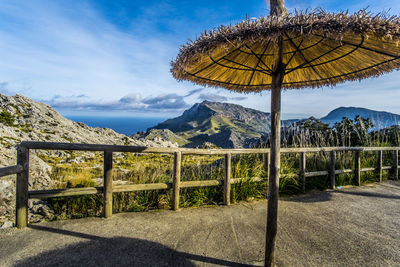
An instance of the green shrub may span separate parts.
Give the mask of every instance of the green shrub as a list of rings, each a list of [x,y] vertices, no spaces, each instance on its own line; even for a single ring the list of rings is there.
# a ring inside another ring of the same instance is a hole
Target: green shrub
[[[0,123],[1,123],[8,126],[14,126],[14,116],[13,118],[12,114],[5,110],[4,110],[0,112]]]

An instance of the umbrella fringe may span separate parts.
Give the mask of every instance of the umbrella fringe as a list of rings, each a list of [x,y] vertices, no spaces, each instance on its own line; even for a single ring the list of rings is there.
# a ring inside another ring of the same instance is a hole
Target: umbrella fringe
[[[221,26],[214,30],[206,31],[195,41],[190,41],[182,46],[176,59],[171,62],[171,72],[178,81],[189,80],[202,85],[212,87],[222,87],[240,92],[259,91],[272,88],[270,82],[265,83],[261,82],[250,84],[244,76],[243,81],[236,77],[236,82],[220,81],[215,78],[226,75],[225,69],[211,77],[197,75],[191,71],[195,65],[201,66],[203,58],[209,59],[216,50],[229,52],[239,48],[244,44],[263,44],[269,42],[276,43],[279,36],[299,36],[304,39],[318,36],[343,45],[353,35],[355,40],[362,35],[373,47],[386,47],[387,51],[396,50],[392,57],[376,54],[375,57],[371,56],[371,65],[340,72],[332,70],[331,76],[321,75],[314,71],[320,77],[314,78],[308,74],[296,80],[288,81],[284,80],[283,89],[311,87],[319,87],[329,85],[334,85],[350,80],[359,80],[374,76],[378,76],[384,73],[400,67],[399,59],[400,55],[400,18],[383,13],[373,15],[364,9],[351,15],[346,12],[328,13],[322,9],[301,11],[295,10],[295,15],[274,16],[262,17],[258,19],[247,19],[237,25]],[[354,58],[349,57],[348,62],[342,58],[342,65],[354,63]],[[359,56],[360,61],[369,60],[364,51]],[[251,67],[243,66],[235,68],[244,71],[249,71]],[[268,73],[269,69],[262,69],[256,66],[256,71]],[[317,54],[316,48],[313,53]]]

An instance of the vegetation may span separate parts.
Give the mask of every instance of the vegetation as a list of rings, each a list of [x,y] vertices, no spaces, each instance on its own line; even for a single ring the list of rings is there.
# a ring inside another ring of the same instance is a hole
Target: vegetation
[[[14,118],[11,113],[5,110],[4,110],[0,112],[0,123],[1,123],[8,126],[14,126]]]
[[[294,127],[288,129],[283,133],[282,145],[288,147],[345,146],[399,146],[399,136],[397,127],[387,128],[380,131],[370,131],[374,126],[370,120],[358,116],[354,120],[345,118],[331,127],[313,118],[299,123]],[[173,159],[172,155],[129,153],[114,153],[114,165],[113,178],[116,183],[138,184],[143,183],[172,182],[172,173]],[[61,158],[46,156],[40,156],[53,167],[52,177],[56,188],[96,186],[102,186],[102,153],[96,153],[83,154],[76,152],[67,152],[67,160]],[[267,186],[266,180],[259,182],[252,182],[244,178],[253,177],[266,177],[263,155],[232,155],[232,178],[243,178],[239,183],[233,185],[231,192],[231,202],[243,201],[266,198]],[[113,193],[113,212],[144,211],[155,209],[170,209],[171,197],[171,190]],[[218,155],[206,156],[192,156],[184,155],[182,161],[181,181],[224,179],[224,158]],[[101,214],[102,206],[102,194],[89,196],[49,199],[59,219],[86,216],[97,216]],[[299,164],[300,158],[298,153],[283,153],[281,163],[280,194],[292,195],[302,193],[302,185],[299,178]],[[207,187],[181,189],[180,207],[186,207],[221,204],[223,195],[222,187]],[[329,153],[320,153],[307,153],[307,172],[327,170],[329,165]],[[354,165],[354,156],[352,152],[337,152],[335,169],[351,169]],[[329,186],[328,176],[306,178],[306,190],[323,190]],[[376,154],[372,152],[363,152],[361,158],[361,167],[376,167]],[[336,185],[351,185],[353,181],[353,174],[341,174],[336,176]],[[378,180],[374,172],[361,172],[361,184],[374,182]],[[392,165],[392,157],[390,152],[384,152],[384,165]],[[390,172],[384,172],[384,180],[389,178]]]

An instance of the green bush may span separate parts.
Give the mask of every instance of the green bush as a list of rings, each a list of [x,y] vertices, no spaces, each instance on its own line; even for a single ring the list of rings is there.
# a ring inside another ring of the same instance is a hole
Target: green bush
[[[0,123],[1,123],[8,126],[14,126],[14,116],[13,118],[12,114],[5,110],[4,109],[1,113],[0,111]]]

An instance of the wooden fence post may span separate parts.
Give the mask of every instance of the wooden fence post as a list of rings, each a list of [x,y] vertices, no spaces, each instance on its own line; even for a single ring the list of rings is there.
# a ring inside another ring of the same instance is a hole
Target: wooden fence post
[[[180,181],[181,169],[181,165],[182,155],[180,151],[176,152],[174,152],[174,158],[173,177],[173,189],[172,206],[173,210],[178,210],[179,208],[180,194]]]
[[[103,193],[104,201],[103,214],[105,218],[108,218],[112,216],[113,202],[113,180],[112,176],[113,160],[113,153],[110,151],[104,151],[104,174]]]
[[[306,190],[305,186],[306,184],[306,179],[305,175],[306,169],[306,156],[305,152],[301,152],[300,155],[300,175],[302,186],[302,191],[305,192]]]
[[[229,153],[225,154],[225,168],[224,187],[224,205],[230,205],[230,201],[231,183],[231,155],[232,154]]]
[[[376,171],[377,171],[379,177],[379,181],[382,182],[383,177],[382,176],[382,172],[383,156],[383,151],[381,150],[377,152],[377,167]]]
[[[335,151],[330,151],[330,166],[329,170],[330,184],[332,189],[335,189]]]
[[[354,181],[353,181],[356,185],[360,186],[361,184],[361,179],[360,164],[361,166],[360,159],[360,151],[355,151],[355,160]]]
[[[398,180],[399,176],[398,175],[398,168],[399,170],[398,163],[398,150],[394,150],[393,153],[393,178],[394,180]]]
[[[19,228],[26,228],[28,221],[28,194],[29,172],[29,149],[19,146],[17,152],[17,164],[23,166],[23,171],[17,174],[16,189],[16,226]]]

